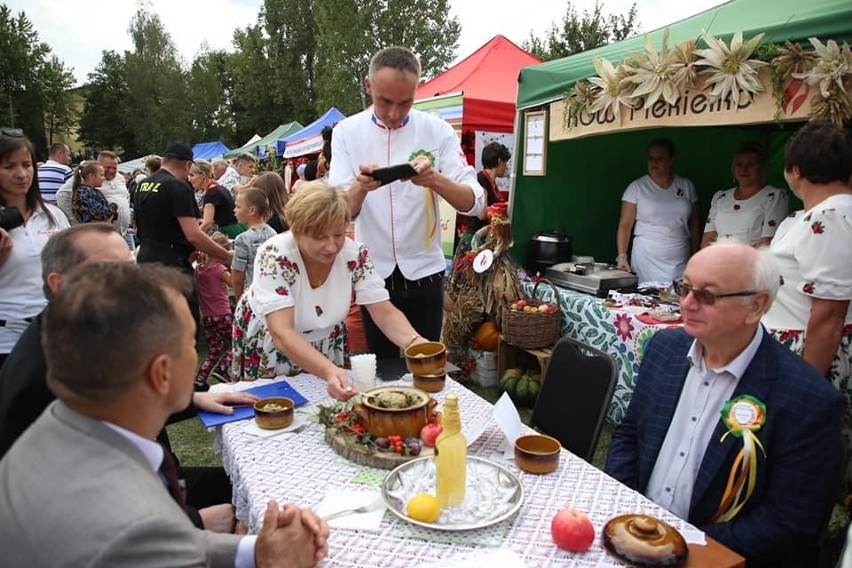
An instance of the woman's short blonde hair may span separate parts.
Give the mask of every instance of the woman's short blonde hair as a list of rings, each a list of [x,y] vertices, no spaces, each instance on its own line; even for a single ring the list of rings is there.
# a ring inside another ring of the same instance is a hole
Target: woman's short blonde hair
[[[343,190],[322,180],[304,183],[296,194],[290,198],[285,207],[285,218],[291,231],[296,235],[320,235],[332,229],[343,228],[350,222],[350,215],[346,198]]]
[[[208,161],[199,159],[194,161],[193,165],[192,165],[190,170],[201,174],[208,178],[212,178],[213,172],[212,165]]]

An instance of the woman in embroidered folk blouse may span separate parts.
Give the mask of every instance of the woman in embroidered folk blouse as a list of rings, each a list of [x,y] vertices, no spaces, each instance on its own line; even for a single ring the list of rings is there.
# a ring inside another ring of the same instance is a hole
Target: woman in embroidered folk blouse
[[[104,168],[98,161],[85,161],[75,170],[72,193],[72,205],[74,215],[80,223],[101,222],[114,222],[117,217],[117,205],[109,202],[103,193],[98,189],[104,181]]]
[[[346,400],[355,394],[342,367],[346,342],[344,320],[349,308],[353,290],[358,304],[365,306],[383,333],[399,347],[424,342],[401,312],[391,304],[383,280],[375,271],[365,246],[344,236],[350,217],[343,192],[322,181],[306,183],[286,205],[285,216],[291,230],[270,239],[257,251],[253,283],[237,304],[233,340],[233,376],[249,380],[306,371],[326,381],[329,394],[339,400]]]
[[[852,189],[849,184],[852,173],[852,138],[841,128],[830,124],[809,123],[792,136],[785,151],[785,177],[794,194],[802,200],[805,209],[796,212],[781,223],[769,248],[780,263],[782,280],[776,300],[762,321],[778,340],[799,354],[822,374],[826,375],[848,398],[852,393],[852,266]],[[852,424],[852,412],[847,417],[847,430]],[[852,432],[847,431],[847,438],[852,448]]]
[[[746,143],[741,146],[734,157],[732,171],[737,183],[737,187],[717,192],[713,197],[701,244],[702,248],[721,238],[755,246],[769,245],[779,225],[787,215],[788,209],[786,191],[766,184],[764,179],[766,159],[764,150],[756,144]]]

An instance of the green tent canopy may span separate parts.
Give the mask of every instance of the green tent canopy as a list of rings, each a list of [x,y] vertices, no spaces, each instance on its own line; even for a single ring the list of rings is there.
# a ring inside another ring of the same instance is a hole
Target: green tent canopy
[[[303,125],[295,121],[280,125],[261,139],[226,153],[222,156],[226,159],[234,158],[244,153],[248,153],[257,156],[258,154],[258,148],[264,148],[268,146],[276,146],[278,139],[286,137],[302,129]]]
[[[654,138],[669,137],[676,145],[675,173],[693,180],[697,190],[701,232],[713,193],[734,186],[731,165],[734,152],[743,142],[757,142],[767,149],[766,183],[787,189],[783,174],[783,152],[785,143],[801,122],[703,126],[690,126],[685,120],[674,126],[632,130],[625,129],[563,140],[547,140],[544,153],[545,176],[523,175],[524,117],[526,111],[549,110],[549,120],[560,119],[549,103],[560,100],[573,84],[596,74],[592,62],[593,57],[607,58],[615,65],[630,52],[641,52],[644,48],[644,35],[569,57],[521,69],[518,96],[519,122],[516,176],[512,196],[513,255],[520,261],[525,261],[530,237],[538,231],[561,231],[572,235],[574,255],[594,255],[599,262],[612,262],[616,253],[615,238],[623,191],[630,182],[646,173],[647,144]],[[852,42],[852,0],[734,0],[668,26],[670,48],[689,39],[698,39],[703,30],[727,42],[737,30],[742,30],[745,39],[765,32],[763,43],[782,43],[787,40],[807,43],[808,37]],[[650,33],[656,48],[661,44],[662,29]],[[789,192],[791,211],[801,208],[800,202]]]
[[[690,39],[698,39],[703,29],[718,38],[728,41],[737,30],[742,30],[745,39],[761,33],[766,33],[761,43],[780,43],[786,40],[801,41],[813,36],[852,42],[852,1],[846,0],[733,0],[668,26],[670,47]],[[609,59],[614,65],[628,54],[644,51],[644,35],[564,58],[520,69],[517,108],[522,109],[540,105],[562,98],[568,88],[578,81],[597,74],[592,63],[594,57]],[[649,33],[658,49],[664,27]]]

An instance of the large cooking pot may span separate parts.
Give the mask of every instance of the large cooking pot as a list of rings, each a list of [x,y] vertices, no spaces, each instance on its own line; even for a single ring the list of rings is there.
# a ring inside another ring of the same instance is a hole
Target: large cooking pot
[[[375,388],[361,394],[361,403],[354,405],[353,410],[361,419],[367,432],[376,437],[386,437],[390,435],[399,435],[404,438],[411,437],[419,437],[420,431],[427,423],[437,403],[434,399],[422,390],[412,387],[396,385],[389,385]],[[376,404],[376,399],[381,393],[386,392],[402,392],[417,400],[406,408],[383,408]]]
[[[558,232],[537,232],[530,237],[530,244],[527,256],[527,270],[533,274],[537,272],[544,276],[547,268],[556,264],[570,261],[573,253],[571,236]]]

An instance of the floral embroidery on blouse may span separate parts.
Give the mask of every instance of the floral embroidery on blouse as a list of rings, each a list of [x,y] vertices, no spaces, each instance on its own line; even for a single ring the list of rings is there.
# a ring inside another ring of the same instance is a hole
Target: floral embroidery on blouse
[[[272,244],[261,249],[258,254],[257,266],[259,270],[259,275],[265,277],[280,278],[289,286],[293,286],[296,282],[300,270],[298,265],[285,256],[279,256],[279,248]],[[289,295],[289,293],[282,285],[275,290],[278,295]]]
[[[357,259],[358,260],[347,263],[353,274],[352,281],[354,283],[365,280],[368,274],[374,272],[374,267],[371,259],[369,258],[366,246],[362,244],[359,248]],[[352,262],[356,263],[354,267],[352,266]]]
[[[813,294],[814,292],[814,283],[812,282],[805,282],[802,287],[802,291],[806,294]]]
[[[825,225],[820,221],[814,221],[811,226],[811,229],[814,234],[824,234],[825,230]]]
[[[321,306],[317,305],[315,307],[315,311],[317,316],[322,316],[323,314],[323,310]]]

